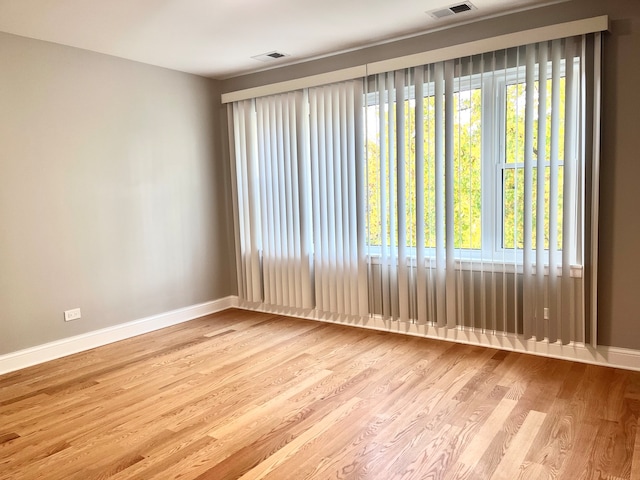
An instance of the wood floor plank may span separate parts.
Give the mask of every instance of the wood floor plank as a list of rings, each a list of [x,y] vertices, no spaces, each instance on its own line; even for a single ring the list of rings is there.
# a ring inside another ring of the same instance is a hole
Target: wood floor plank
[[[318,442],[320,436],[342,418],[349,415],[353,408],[361,402],[361,398],[360,399],[356,396],[328,414],[322,421],[317,423],[276,452],[246,471],[242,476],[236,477],[245,480],[267,478],[268,474],[274,470],[279,465],[296,454],[299,450],[312,448],[313,444]],[[210,470],[206,478],[223,478],[221,477],[211,476],[216,470]]]
[[[598,429],[598,425],[594,423],[587,417],[577,426],[570,452],[564,462],[556,477],[557,479],[572,478],[583,479],[588,478],[587,474],[590,468],[591,456],[590,454],[597,439]]]
[[[491,442],[502,428],[506,420],[516,405],[518,401],[507,398],[503,398],[496,407],[483,425],[466,448],[462,452],[457,461],[461,466],[453,472],[450,477],[455,479],[472,478],[474,468],[478,461],[485,453]]]
[[[135,479],[296,480],[309,479],[440,479],[444,480],[527,479],[640,479],[640,373],[483,348],[322,323],[276,315],[232,309],[213,315],[0,376],[0,480],[42,478],[131,480]]]
[[[586,478],[590,480],[605,478],[630,478],[631,466],[633,452],[628,449],[629,444],[625,438],[627,434],[621,422],[614,422],[601,419],[596,436],[596,440],[590,453]]]
[[[523,470],[523,461],[531,446],[547,414],[531,410],[527,416],[509,448],[499,464],[497,469],[491,477],[492,480],[511,480],[520,478]]]

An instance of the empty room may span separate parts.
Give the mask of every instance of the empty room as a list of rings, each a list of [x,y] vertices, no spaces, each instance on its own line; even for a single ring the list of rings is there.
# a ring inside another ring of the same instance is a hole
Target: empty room
[[[412,479],[547,479],[640,480],[640,218],[640,135],[640,0],[500,0],[292,1],[167,0],[159,1],[0,0],[0,480],[47,479]]]

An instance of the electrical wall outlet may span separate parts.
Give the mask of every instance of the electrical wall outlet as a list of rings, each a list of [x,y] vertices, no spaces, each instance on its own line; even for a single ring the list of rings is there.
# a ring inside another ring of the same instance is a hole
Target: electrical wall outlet
[[[547,308],[545,307],[543,311],[544,318],[545,320],[549,320],[549,308]]]
[[[80,308],[76,308],[70,310],[64,311],[64,320],[68,322],[69,321],[76,320],[81,318],[81,310]]]

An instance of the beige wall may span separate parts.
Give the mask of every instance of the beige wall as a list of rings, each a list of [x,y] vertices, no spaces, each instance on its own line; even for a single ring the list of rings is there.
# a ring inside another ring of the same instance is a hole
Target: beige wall
[[[228,166],[221,153],[219,84],[212,80],[67,47],[0,33],[0,354],[215,299],[236,293],[228,188]],[[84,318],[74,322],[63,322],[63,310],[80,306]]]
[[[640,0],[573,0],[565,3],[472,24],[307,63],[225,80],[221,88],[225,92],[296,78],[455,44],[555,23],[606,14],[612,19],[611,31],[605,38],[605,65],[603,103],[603,140],[601,186],[599,325],[599,343],[606,345],[640,349],[640,216],[638,210],[640,203],[640,139],[638,116],[640,112]]]

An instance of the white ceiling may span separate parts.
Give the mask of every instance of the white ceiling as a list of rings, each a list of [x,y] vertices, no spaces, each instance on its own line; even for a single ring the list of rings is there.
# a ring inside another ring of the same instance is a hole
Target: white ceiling
[[[364,46],[394,38],[521,9],[552,3],[548,0],[470,0],[478,9],[437,21],[425,12],[448,7],[464,1],[448,0],[0,0],[0,31],[81,48],[168,68],[216,78],[222,78]],[[259,62],[251,57],[275,50],[285,52],[291,56],[268,63]]]

